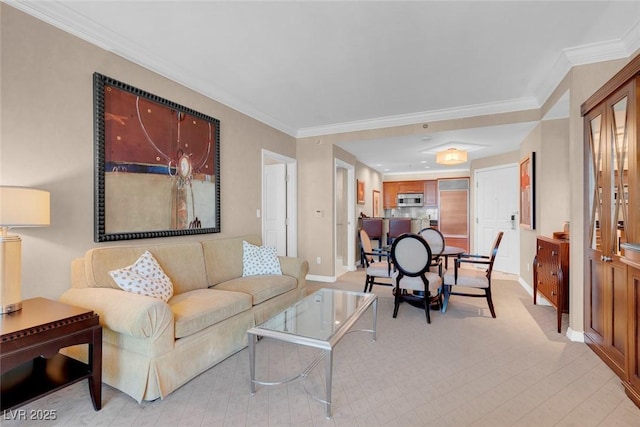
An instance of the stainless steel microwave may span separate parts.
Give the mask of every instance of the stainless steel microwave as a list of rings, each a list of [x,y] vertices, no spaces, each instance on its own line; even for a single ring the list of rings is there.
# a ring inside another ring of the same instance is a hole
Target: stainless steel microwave
[[[419,207],[423,206],[423,197],[424,197],[422,193],[401,193],[397,195],[397,207],[415,207],[419,206]]]

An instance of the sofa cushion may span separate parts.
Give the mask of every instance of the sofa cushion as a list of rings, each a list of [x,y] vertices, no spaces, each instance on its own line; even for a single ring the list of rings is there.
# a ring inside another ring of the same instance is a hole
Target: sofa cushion
[[[250,295],[254,306],[272,298],[285,293],[297,287],[297,281],[294,277],[283,275],[259,275],[239,278],[220,283],[211,289],[233,291]]]
[[[242,237],[205,240],[201,242],[203,250],[206,267],[206,274],[209,287],[226,281],[241,277],[243,273],[243,240],[255,245],[262,245],[261,237],[257,235],[247,235]]]
[[[147,250],[152,253],[166,274],[172,281],[174,295],[196,289],[206,289],[208,285],[202,248],[199,242],[188,242],[184,243],[150,244],[135,246],[118,246],[94,248],[87,251],[84,258],[84,268],[88,287],[108,287],[120,289],[108,273],[111,271],[132,264]],[[241,260],[241,249],[238,254]]]
[[[159,299],[162,301],[167,302],[173,294],[173,286],[171,281],[157,261],[149,251],[145,251],[133,265],[110,271],[109,273],[119,287],[126,291]]]
[[[243,240],[243,277],[259,275],[266,275],[270,274],[275,275],[282,275],[282,273],[276,248],[272,246],[261,246],[253,245]]]
[[[175,320],[175,338],[177,339],[188,336],[251,308],[252,299],[250,295],[238,292],[230,292],[225,290],[211,289],[199,289],[176,295],[167,302],[173,311]]]

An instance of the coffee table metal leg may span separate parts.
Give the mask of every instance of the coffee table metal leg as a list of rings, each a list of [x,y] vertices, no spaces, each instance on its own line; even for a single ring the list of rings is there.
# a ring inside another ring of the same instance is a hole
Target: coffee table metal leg
[[[256,335],[249,333],[248,336],[248,345],[250,368],[250,391],[252,395],[256,393],[255,372],[255,347],[257,339]]]
[[[326,387],[326,416],[329,420],[331,416],[331,401],[332,379],[332,373],[333,353],[332,349],[325,352],[325,365]]]
[[[373,336],[373,341],[376,341],[377,335],[377,307],[378,299],[376,298],[373,302],[373,308],[372,306],[373,312],[373,332],[372,330]]]

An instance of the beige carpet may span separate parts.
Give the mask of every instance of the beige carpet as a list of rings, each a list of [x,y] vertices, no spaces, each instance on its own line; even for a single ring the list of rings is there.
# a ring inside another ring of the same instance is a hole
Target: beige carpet
[[[2,426],[33,425],[90,426],[478,426],[640,426],[640,411],[625,395],[619,380],[586,345],[569,341],[564,335],[556,332],[555,311],[552,307],[533,306],[530,297],[516,281],[501,279],[494,282],[496,319],[491,318],[484,299],[452,297],[447,314],[432,311],[432,323],[427,325],[423,310],[402,303],[397,319],[392,318],[393,301],[390,288],[375,286],[374,290],[379,296],[377,342],[372,342],[370,333],[356,332],[346,335],[335,349],[333,384],[333,419],[325,419],[323,405],[309,396],[304,388],[322,397],[323,371],[321,363],[306,380],[271,387],[259,386],[256,395],[249,395],[248,353],[245,349],[204,373],[163,400],[138,405],[133,399],[103,384],[103,409],[97,413],[91,406],[86,382],[79,383],[23,407],[27,411],[39,409],[56,409],[57,420],[49,422],[2,420]],[[314,350],[264,339],[257,344],[257,371],[260,378],[273,380],[297,375],[315,356]],[[359,271],[341,277],[335,284],[310,283],[310,289],[332,287],[362,291],[365,276]],[[371,315],[369,310],[353,329],[370,327]]]

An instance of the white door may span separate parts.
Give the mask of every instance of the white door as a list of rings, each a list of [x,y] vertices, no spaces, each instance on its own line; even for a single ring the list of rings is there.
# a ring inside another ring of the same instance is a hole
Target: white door
[[[264,197],[265,203],[263,215],[264,233],[264,245],[272,246],[276,247],[278,255],[287,256],[287,182],[286,175],[287,169],[284,163],[264,165]]]
[[[335,159],[334,186],[334,244],[335,276],[337,277],[345,272],[355,270],[355,243],[356,239],[355,222],[355,166],[339,159]],[[342,261],[338,264],[338,259],[342,256]]]
[[[476,193],[475,202],[476,219],[475,229],[476,253],[488,255],[495,239],[499,231],[504,231],[503,236],[494,265],[494,270],[515,274],[519,274],[520,253],[519,248],[518,208],[519,196],[519,171],[518,164],[500,167],[477,170],[475,174]]]

